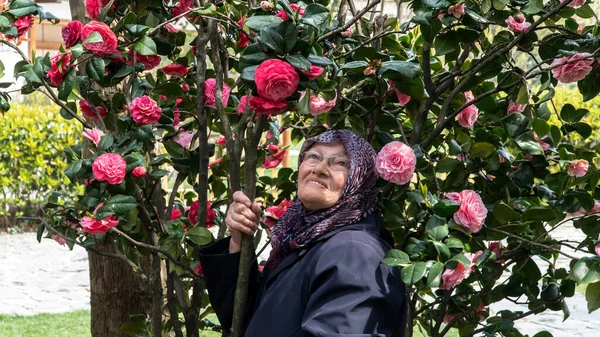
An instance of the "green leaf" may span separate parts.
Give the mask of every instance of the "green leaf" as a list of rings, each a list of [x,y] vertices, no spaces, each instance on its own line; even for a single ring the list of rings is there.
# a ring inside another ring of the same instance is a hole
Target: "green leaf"
[[[296,43],[298,35],[298,29],[296,25],[290,20],[288,20],[277,26],[277,30],[283,38],[284,42],[284,49],[283,47],[285,53],[289,53],[294,47]]]
[[[114,137],[111,135],[103,135],[98,145],[98,149],[102,151],[104,151],[111,147],[113,145],[114,141]]]
[[[514,140],[515,142],[523,152],[527,154],[527,153],[535,155],[540,155],[544,153],[544,152],[539,143],[535,139],[531,132],[527,132],[518,136]],[[515,115],[517,114],[512,114]]]
[[[356,73],[361,73],[364,69],[368,67],[368,63],[365,61],[354,61],[346,63],[339,69],[345,74]]]
[[[435,56],[441,56],[453,53],[455,53],[458,47],[456,35],[454,31],[450,31],[439,35],[435,38],[433,46],[435,50]]]
[[[596,283],[600,281],[600,261],[593,258],[584,257],[577,261],[574,265],[569,276],[572,279],[581,285],[581,284]]]
[[[87,75],[93,79],[97,81],[101,81],[104,77],[105,65],[104,59],[100,57],[94,55],[87,63],[86,66]]]
[[[162,154],[156,157],[150,161],[149,166],[155,166],[164,164],[170,162],[171,156],[171,155],[167,153],[166,154]]]
[[[295,54],[297,55],[287,55],[286,59],[291,65],[298,69],[303,70],[310,72],[310,68],[311,64],[305,57],[300,54]]]
[[[418,77],[423,73],[418,63],[403,61],[387,61],[382,63],[381,67],[379,68],[378,73],[382,77],[394,80],[399,80],[414,79]]]
[[[91,43],[97,43],[104,42],[103,37],[97,32],[92,32],[83,42],[83,44],[84,46]]]
[[[95,217],[97,219],[102,219],[113,214],[119,216],[125,215],[139,205],[132,196],[122,195],[118,194],[110,197],[98,211],[96,212]]]
[[[126,24],[125,27],[125,29],[133,35],[135,36],[139,36],[143,34],[148,30],[151,28],[147,26],[139,24]]]
[[[157,54],[156,45],[156,44],[150,37],[146,36],[142,36],[138,42],[134,44],[134,50],[138,52],[139,54],[144,56],[155,55]]]
[[[442,199],[432,207],[432,209],[435,215],[445,218],[450,216],[452,215],[459,210],[460,207],[459,204],[451,200],[447,199]]]
[[[585,296],[587,303],[588,313],[591,313],[600,308],[600,282],[597,282],[589,284],[588,285],[586,289]]]
[[[408,286],[412,286],[423,278],[425,274],[426,270],[426,262],[418,262],[418,263],[402,268],[401,277],[402,281]]]
[[[444,9],[450,7],[451,4],[447,1],[443,0],[424,0],[423,3],[424,6],[428,8],[436,10],[440,9]]]
[[[507,133],[511,137],[516,137],[522,134],[527,131],[530,127],[530,123],[528,118],[522,114],[518,113],[513,114],[509,115],[502,120],[502,122]]]
[[[139,314],[130,316],[132,322],[124,324],[119,328],[120,331],[129,335],[134,336],[143,335],[146,331],[146,316]]]
[[[325,57],[312,54],[309,54],[308,56],[308,60],[313,64],[324,66],[332,65],[333,63],[332,61]]]
[[[519,216],[512,208],[502,201],[498,201],[495,205],[493,211],[493,215],[501,224],[505,224],[518,219]]]
[[[480,158],[484,159],[488,157],[495,149],[494,145],[484,142],[479,142],[474,144],[473,145],[469,152],[471,157],[476,158]]]
[[[539,13],[543,8],[543,1],[541,0],[529,0],[527,5],[521,11],[525,14],[531,15]]]
[[[310,113],[310,92],[308,89],[305,93],[304,97],[298,101],[296,105],[296,109],[297,113],[305,115]]]
[[[492,1],[494,9],[498,10],[499,11],[503,10],[510,1],[508,0],[494,0]]]
[[[577,82],[578,88],[583,97],[583,102],[589,101],[597,96],[600,92],[600,80],[599,82],[593,72],[587,76],[583,79]]]
[[[550,132],[550,127],[546,121],[542,119],[536,117],[533,122],[533,129],[539,137],[543,137],[544,136]]]
[[[5,16],[0,15],[0,30],[11,26],[11,24],[7,17]],[[1,75],[0,77],[2,77]]]
[[[254,81],[255,79],[255,72],[258,67],[258,65],[254,66],[250,66],[243,69],[241,74],[241,78],[246,81]]]
[[[211,243],[213,239],[212,234],[209,230],[202,226],[197,225],[189,229],[186,236],[195,244],[198,245],[205,245]]]
[[[317,28],[322,24],[328,20],[329,14],[329,10],[325,6],[315,3],[310,3],[305,9],[304,13],[300,19],[300,22]]]
[[[456,166],[460,164],[461,163],[457,160],[452,158],[444,158],[437,163],[436,167],[436,171],[439,173],[445,173],[453,171]]]
[[[5,67],[2,61],[0,59],[0,78],[4,77],[5,73]],[[3,17],[1,16],[0,16],[1,19]]]
[[[286,44],[283,38],[279,33],[274,26],[270,26],[263,28],[260,32],[258,41],[267,48],[272,50],[279,55],[285,54],[284,50],[286,46]]]
[[[69,120],[75,118],[74,116],[65,109],[61,107],[60,111],[60,115],[67,120]],[[69,102],[65,105],[72,111],[76,113],[77,109],[75,102]]]
[[[590,125],[586,123],[580,122],[571,125],[575,130],[582,138],[586,139],[590,137],[592,133],[592,129]]]
[[[75,83],[77,79],[76,74],[74,70],[70,70],[67,74],[63,79],[63,81],[60,86],[58,92],[58,98],[61,100],[66,101],[73,90]]]
[[[546,331],[542,331],[537,333],[532,337],[553,337],[553,336],[550,332]]]
[[[391,250],[387,252],[383,262],[384,263],[391,266],[403,266],[411,263],[410,260],[409,256],[405,252],[395,249],[391,249]]]
[[[39,244],[40,242],[41,244],[41,240],[46,227],[44,224],[39,224],[37,230],[36,238]]]
[[[557,220],[558,216],[555,211],[551,208],[539,207],[532,207],[524,212],[521,218],[521,222],[536,221],[548,221]]]
[[[271,15],[255,15],[246,19],[244,23],[248,28],[256,32],[260,32],[263,27],[279,24],[284,21],[279,17]]]
[[[156,94],[160,94],[164,95],[168,97],[178,97],[182,96],[186,94],[181,87],[181,85],[177,83],[169,82],[164,82],[166,83],[161,83],[157,85],[153,88],[152,93]]]
[[[130,154],[124,157],[124,158],[127,164],[126,170],[129,171],[133,170],[135,167],[140,166],[145,166],[145,156],[139,153],[135,152]]]
[[[562,108],[560,114],[561,118],[566,122],[571,123],[575,123],[580,121],[585,115],[589,113],[590,112],[586,109],[576,109],[573,105],[566,103]]]
[[[436,262],[431,268],[429,271],[427,278],[426,285],[427,288],[431,288],[438,287],[441,285],[442,280],[442,276],[444,269],[444,264],[440,262]]]
[[[428,234],[435,240],[441,241],[447,236],[449,232],[447,223],[445,218],[440,217],[433,214],[428,221],[425,229]]]
[[[26,16],[30,14],[37,13],[40,8],[34,1],[30,0],[16,0],[10,4],[9,11],[7,11],[16,17]]]

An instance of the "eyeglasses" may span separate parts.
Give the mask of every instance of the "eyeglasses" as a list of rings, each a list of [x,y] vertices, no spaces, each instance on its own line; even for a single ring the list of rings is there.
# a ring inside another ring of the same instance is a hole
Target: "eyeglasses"
[[[301,155],[302,163],[308,166],[313,167],[317,166],[323,159],[327,159],[328,166],[331,170],[338,171],[348,171],[350,168],[350,161],[345,157],[336,156],[324,157],[320,153],[311,151],[307,151]]]

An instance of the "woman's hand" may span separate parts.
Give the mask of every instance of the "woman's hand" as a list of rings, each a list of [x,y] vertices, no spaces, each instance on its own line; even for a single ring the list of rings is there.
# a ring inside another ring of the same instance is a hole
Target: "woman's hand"
[[[257,231],[261,218],[261,203],[255,201],[252,203],[248,197],[241,191],[238,191],[233,194],[233,201],[229,208],[225,219],[225,223],[231,234],[231,238],[229,250],[230,253],[235,253],[240,251],[241,247],[242,233],[252,236]]]

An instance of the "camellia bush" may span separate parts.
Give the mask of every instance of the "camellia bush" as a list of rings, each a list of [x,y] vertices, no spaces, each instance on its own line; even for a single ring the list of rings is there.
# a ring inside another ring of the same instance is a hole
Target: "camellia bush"
[[[583,120],[589,111],[571,104],[554,105],[555,90],[576,82],[581,101],[589,101],[600,93],[597,26],[583,23],[597,16],[585,0],[487,0],[477,1],[407,0],[414,16],[405,23],[376,13],[380,0],[371,0],[361,9],[351,0],[343,0],[333,9],[327,0],[291,3],[287,0],[253,2],[85,0],[89,22],[70,21],[62,30],[64,42],[58,55],[23,55],[14,72],[24,94],[42,91],[60,107],[62,117],[85,127],[79,144],[65,149],[70,167],[64,172],[72,182],[85,184],[84,194],[73,196],[52,195],[39,231],[95,251],[100,243],[113,248],[99,252],[128,262],[137,273],[154,281],[153,315],[137,317],[123,329],[133,334],[199,336],[199,329],[220,329],[217,323],[204,320],[211,310],[203,289],[197,249],[227,234],[222,217],[234,191],[242,190],[251,197],[264,199],[266,233],[295,195],[296,169],[282,167],[275,176],[257,175],[256,167],[276,168],[287,153],[277,142],[282,131],[290,132],[295,144],[329,129],[350,129],[366,138],[379,153],[377,161],[381,192],[380,211],[397,244],[383,262],[402,269],[409,309],[407,336],[417,327],[432,337],[445,336],[456,327],[462,336],[521,336],[514,321],[548,310],[568,312],[568,303],[577,286],[585,285],[590,312],[600,307],[600,254],[596,153],[572,142],[574,135],[587,140],[593,131]],[[16,45],[35,20],[55,20],[31,0],[10,0],[0,15],[1,43],[20,52]],[[572,225],[586,236],[583,241],[553,239],[553,229]],[[151,253],[166,262],[166,281],[158,269],[146,269],[137,261]],[[489,312],[489,306],[503,300],[525,304],[522,311]],[[242,259],[236,306],[243,309],[247,257]],[[242,336],[243,317],[236,314],[233,336]],[[555,267],[559,256],[570,261],[568,269]],[[2,108],[7,111],[9,96],[2,93]],[[247,238],[243,255],[254,248]],[[564,246],[581,252],[576,256],[563,250]]]

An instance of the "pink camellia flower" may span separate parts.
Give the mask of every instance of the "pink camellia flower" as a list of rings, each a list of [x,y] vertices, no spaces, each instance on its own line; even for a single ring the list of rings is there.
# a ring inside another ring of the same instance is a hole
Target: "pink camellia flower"
[[[273,135],[270,130],[268,130],[265,137],[266,137],[267,141],[268,140],[273,138]]]
[[[92,170],[94,178],[99,181],[107,181],[111,185],[117,185],[123,182],[125,178],[127,164],[121,155],[114,153],[105,153],[95,159],[92,165]]]
[[[459,124],[463,127],[467,128],[471,128],[474,124],[478,117],[478,108],[473,104],[472,104],[460,112],[457,117]],[[471,102],[474,98],[473,94],[469,91],[465,92],[466,103]]]
[[[554,68],[551,71],[554,78],[561,83],[569,83],[576,82],[586,77],[591,71],[594,60],[591,54],[587,53],[579,53],[554,60],[550,66]]]
[[[243,114],[248,104],[248,97],[247,95],[240,97],[240,102],[237,107],[237,111],[239,114]],[[287,107],[287,102],[286,105]]]
[[[586,2],[586,0],[573,0],[572,2],[567,5],[568,6],[577,9],[583,6]],[[561,3],[565,1],[567,0],[561,0]]]
[[[128,63],[128,64],[132,65],[135,60],[135,63],[140,63],[144,65],[144,69],[146,70],[150,70],[156,67],[161,63],[162,59],[159,55],[151,55],[145,56],[138,53],[133,50],[130,50],[130,59]]]
[[[59,244],[62,246],[64,246],[67,242],[67,240],[62,237],[61,236],[56,234],[52,234],[51,237],[54,240]]]
[[[61,33],[64,43],[65,47],[69,48],[75,45],[80,38],[83,25],[80,21],[74,20],[68,23],[61,29]]]
[[[598,243],[596,244],[594,249],[597,256],[600,256],[600,243]]]
[[[352,27],[349,27],[348,29],[340,33],[342,37],[344,37],[348,38],[353,36],[353,31]]]
[[[85,0],[85,6],[86,12],[90,18],[94,20],[98,20],[98,17],[102,10],[110,1],[111,0]],[[114,2],[111,8],[111,9],[114,8]]]
[[[396,94],[398,101],[402,107],[403,106],[406,105],[410,100],[410,96],[405,94],[401,92],[396,88],[395,87],[395,82],[391,80],[389,80],[389,84],[388,93],[392,90],[394,90]]]
[[[136,178],[140,178],[144,176],[146,173],[146,169],[142,166],[138,166],[134,168],[131,173],[132,173],[132,176]]]
[[[286,150],[282,150],[274,154],[271,154],[266,157],[264,162],[261,168],[268,169],[274,168],[278,166],[284,159],[286,152]]]
[[[65,54],[59,54],[51,59],[51,69],[47,73],[47,77],[50,81],[53,86],[59,87],[62,82],[64,77],[67,73],[70,68],[71,54],[70,52]]]
[[[182,215],[181,209],[174,207],[171,212],[171,215],[169,219],[170,221],[174,221],[179,219]]]
[[[460,206],[458,211],[454,215],[454,221],[458,224],[468,229],[472,233],[476,233],[480,231],[487,215],[487,210],[484,205],[481,198],[478,193],[472,190],[464,190],[459,193],[453,192],[446,194],[446,198],[457,202]]]
[[[322,97],[318,96],[311,96],[310,99],[309,109],[309,113],[314,116],[317,116],[323,113],[330,111],[336,105],[337,97],[335,97],[331,100],[326,100]]]
[[[490,251],[494,253],[497,256],[495,257],[499,257],[501,254],[502,245],[500,241],[495,241],[490,243],[490,248],[489,246]],[[499,263],[503,263],[504,261],[504,259],[496,259],[496,262]]]
[[[210,170],[212,167],[212,166],[220,164],[223,160],[222,156],[221,158],[219,158],[212,162],[209,162],[208,167]]]
[[[274,115],[280,114],[288,105],[287,101],[283,100],[284,101],[271,101],[267,99],[261,97],[253,96],[248,100],[248,104],[252,110],[259,114]]]
[[[446,269],[442,275],[442,284],[439,289],[452,289],[459,284],[465,279],[469,277],[472,272],[475,265],[475,261],[482,255],[483,251],[478,251],[476,254],[468,253],[463,254],[472,262],[469,266],[465,268],[465,266],[459,261],[455,269]]]
[[[464,162],[465,161],[465,157],[463,153],[460,153],[456,155],[456,159],[461,162]]]
[[[528,29],[531,25],[530,23],[525,21],[525,17],[521,14],[517,14],[517,15],[509,17],[505,22],[508,26],[508,29],[515,33],[520,33]]]
[[[221,136],[216,142],[217,145],[224,146],[226,145],[226,140],[224,136]]]
[[[567,173],[569,176],[578,177],[583,177],[587,173],[589,165],[588,161],[583,159],[577,159],[579,160],[575,160],[569,164],[568,163],[567,169]]]
[[[205,103],[207,106],[216,107],[216,78],[210,78],[205,81],[204,91],[205,99]],[[226,107],[230,95],[231,89],[227,83],[223,82],[222,95],[222,103],[223,107]]]
[[[550,146],[551,145],[541,140],[535,132],[533,132],[534,139],[537,141],[544,151],[548,150]]]
[[[305,9],[296,4],[290,4],[291,9],[296,12],[298,17],[302,16],[304,14],[305,10]],[[284,21],[289,20],[289,16],[288,15],[284,10],[281,10],[275,15],[279,17]]]
[[[189,131],[185,131],[181,133],[174,141],[183,147],[186,148],[189,146],[192,141],[194,135],[193,132]]]
[[[173,127],[176,131],[179,130],[180,124],[180,113],[178,112],[174,112],[173,123],[172,125]]]
[[[87,101],[85,100],[80,100],[79,102],[79,106],[82,113],[85,116],[92,119],[98,120],[98,114],[103,119],[107,117],[108,113],[105,107],[101,106],[97,106],[95,107]]]
[[[191,205],[188,214],[188,218],[192,226],[195,226],[197,223],[199,203],[196,199]],[[215,216],[216,218],[216,212],[211,208],[212,204],[210,201],[207,201],[207,214],[205,224],[205,228],[210,228],[214,226]]]
[[[33,17],[32,15],[28,15],[26,16],[18,17],[12,25],[12,26],[17,28],[17,35],[16,37],[12,35],[8,34],[6,34],[6,38],[13,39],[21,37],[25,35],[33,25],[34,21]]]
[[[119,224],[119,220],[117,219],[115,215],[111,215],[104,218],[105,219],[98,220],[92,217],[86,216],[82,217],[82,219],[80,223],[86,233],[93,234],[99,234],[106,233],[110,228],[115,227]],[[94,216],[97,213],[98,209],[102,207],[103,203],[100,203],[96,208],[94,212]]]
[[[182,86],[182,90],[186,92],[188,92],[190,88],[188,84],[187,83],[183,83]]]
[[[594,201],[594,205],[592,209],[588,211],[586,211],[583,207],[579,208],[576,214],[583,215],[591,215],[595,214],[600,213],[600,202],[596,201]]]
[[[311,71],[301,70],[309,79],[314,79],[318,77],[324,72],[324,68],[319,66],[311,65],[310,70]]]
[[[527,105],[528,104],[518,104],[511,100],[509,100],[509,102],[507,112],[508,115],[515,113],[522,113],[525,109]]]
[[[180,64],[171,64],[166,66],[161,68],[161,69],[166,75],[177,76],[184,76],[188,73],[189,69],[186,67]]]
[[[279,219],[284,215],[288,208],[291,204],[291,200],[284,199],[277,205],[271,206],[266,208],[265,213],[265,217],[262,222],[266,225],[268,230],[271,231],[276,224]]]
[[[407,184],[412,179],[416,164],[416,157],[412,148],[401,142],[397,141],[393,141],[385,145],[380,151],[377,156],[375,166],[376,172],[385,180],[400,185]]]
[[[238,39],[236,43],[238,47],[243,48],[247,47],[250,43],[250,40],[246,32],[239,31],[238,34]],[[237,23],[238,27],[242,29],[243,29],[244,24],[246,19],[246,15],[244,15]]]
[[[83,132],[83,136],[91,141],[96,145],[94,146],[98,146],[100,142],[102,137],[105,133],[99,129],[94,127],[93,129],[85,128]]]
[[[279,147],[277,145],[270,143],[269,145],[268,143],[267,150],[274,154],[275,152],[276,154],[279,150]]]
[[[255,71],[255,81],[258,93],[261,98],[275,102],[280,102],[296,92],[299,81],[299,75],[289,63],[278,59],[268,59],[260,64]]]
[[[129,107],[130,114],[134,122],[139,125],[153,124],[159,121],[162,114],[162,109],[158,106],[157,102],[145,94],[144,96],[134,98],[130,104]]]
[[[99,42],[94,42],[85,44],[84,47],[93,53],[101,57],[102,57],[106,54],[111,54],[115,52],[117,47],[117,39],[115,33],[111,30],[109,26],[102,22],[95,21],[91,21],[84,26],[81,31],[81,40],[84,41],[93,33],[96,32],[102,37],[103,41]]]
[[[459,18],[463,16],[465,12],[465,5],[463,4],[457,4],[450,6],[448,9],[448,14],[453,16],[458,19]]]
[[[270,12],[274,7],[272,2],[268,1],[261,1],[260,4],[261,9],[266,12]]]

